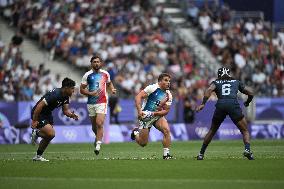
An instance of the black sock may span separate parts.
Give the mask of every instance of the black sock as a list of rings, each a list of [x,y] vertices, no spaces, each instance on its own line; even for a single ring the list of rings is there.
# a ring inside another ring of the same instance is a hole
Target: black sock
[[[44,151],[38,149],[37,151],[37,155],[41,156],[42,155]]]
[[[250,152],[250,143],[245,143],[245,150]]]
[[[203,143],[202,148],[201,146],[200,154],[204,154],[206,149],[208,145]]]

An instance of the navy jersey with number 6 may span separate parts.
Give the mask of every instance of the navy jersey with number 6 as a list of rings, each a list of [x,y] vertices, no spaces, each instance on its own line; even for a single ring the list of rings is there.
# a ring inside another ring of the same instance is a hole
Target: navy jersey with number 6
[[[242,92],[243,91],[245,87],[243,83],[238,80],[233,79],[231,80],[218,80],[218,79],[212,82],[216,86],[215,91],[216,94],[218,98],[218,102],[225,102],[229,100],[237,100],[237,95],[238,91]]]
[[[218,100],[215,106],[216,107],[212,120],[216,125],[220,125],[224,120],[227,115],[229,115],[232,120],[235,124],[243,118],[244,116],[240,107],[239,103],[237,99],[237,95],[238,91],[242,92],[243,93],[245,87],[243,83],[238,80],[232,79],[224,80],[218,79],[212,82],[215,86],[215,90],[214,90],[218,98]]]

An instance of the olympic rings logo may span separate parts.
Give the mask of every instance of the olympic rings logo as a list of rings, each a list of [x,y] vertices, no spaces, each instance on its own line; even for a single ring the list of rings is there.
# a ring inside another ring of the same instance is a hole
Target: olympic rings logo
[[[86,109],[82,108],[74,109],[75,108],[70,108],[71,113],[73,110],[79,117],[79,119],[77,120],[75,120],[64,115],[63,111],[62,110],[61,108],[58,112],[58,118],[66,125],[80,125],[83,120],[87,117],[87,113]]]
[[[209,129],[206,127],[197,127],[195,128],[195,132],[200,138],[204,138]]]
[[[72,129],[67,129],[69,130],[63,130],[63,132],[62,132],[64,137],[70,141],[72,141],[76,140],[77,136],[77,135],[76,131]]]

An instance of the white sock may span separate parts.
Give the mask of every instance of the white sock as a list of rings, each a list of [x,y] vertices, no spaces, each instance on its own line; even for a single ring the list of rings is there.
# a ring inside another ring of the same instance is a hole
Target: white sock
[[[139,136],[139,131],[134,131],[134,136]]]
[[[97,141],[96,144],[96,150],[100,150],[100,147],[102,143],[102,141]]]
[[[168,156],[166,155],[169,154],[169,150],[170,152],[169,148],[163,148],[164,154],[164,156]]]

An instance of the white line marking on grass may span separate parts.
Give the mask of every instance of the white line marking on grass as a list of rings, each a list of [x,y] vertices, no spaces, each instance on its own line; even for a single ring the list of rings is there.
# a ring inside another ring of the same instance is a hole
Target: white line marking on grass
[[[79,154],[77,153],[82,154],[86,154],[93,153],[93,151],[46,151],[46,154],[75,154],[73,153]],[[2,154],[8,155],[9,154],[18,155],[29,154],[33,154],[36,152],[34,151],[29,151],[27,152],[0,152],[0,156]],[[262,151],[256,151],[256,153],[267,153],[271,152],[280,153],[284,153],[284,149],[283,151],[275,150],[266,150]],[[231,154],[227,152],[229,151],[219,151],[213,150],[215,151],[209,151],[207,152],[211,154],[214,153],[222,153],[222,152],[229,155]],[[196,152],[194,151],[187,151],[190,152]],[[124,153],[122,152],[116,152],[119,153]],[[139,153],[143,153],[143,152],[139,152]],[[242,151],[239,152],[242,153]],[[146,152],[144,152],[144,153],[148,153]]]
[[[37,177],[0,177],[0,180],[13,180],[13,181],[17,180],[38,181],[49,181],[47,182],[54,181],[68,181],[89,182],[95,182],[93,181],[100,182],[151,182],[165,182],[174,183],[178,182],[179,183],[183,182],[186,183],[190,182],[203,183],[209,183],[207,182],[214,183],[241,183],[262,184],[266,184],[264,183],[271,184],[283,184],[284,180],[262,180],[242,179],[227,179],[223,180],[219,179],[168,179],[170,178],[162,179],[150,179],[130,178],[80,178],[78,177],[62,178],[55,177],[57,178]]]
[[[87,153],[94,153],[91,151],[62,151],[64,152],[58,151],[59,152],[52,151],[48,151],[44,153],[51,154],[68,154],[72,153],[70,154],[78,153],[82,154]],[[29,152],[0,152],[0,154],[11,154],[16,155],[29,154],[33,154],[37,151],[33,151]]]

